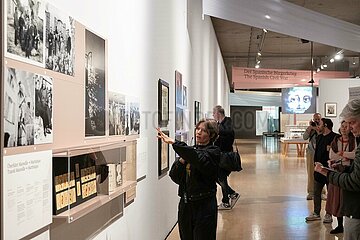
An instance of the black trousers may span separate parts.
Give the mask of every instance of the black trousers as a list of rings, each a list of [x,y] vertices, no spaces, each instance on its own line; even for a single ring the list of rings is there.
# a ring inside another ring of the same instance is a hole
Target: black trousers
[[[186,204],[182,198],[179,203],[178,214],[178,221],[180,237],[183,240],[216,240],[217,216],[217,205],[216,196],[212,196],[212,197],[196,201],[189,201]]]
[[[227,171],[220,168],[219,169],[217,183],[221,186],[222,194],[223,195],[222,200],[223,203],[229,203],[229,195],[235,193],[235,192],[229,185],[227,179],[230,173],[230,172]]]

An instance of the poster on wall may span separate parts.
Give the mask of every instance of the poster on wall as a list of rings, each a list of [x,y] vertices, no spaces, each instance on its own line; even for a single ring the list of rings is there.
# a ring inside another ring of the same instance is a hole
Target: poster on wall
[[[45,13],[46,22],[45,27],[45,67],[48,69],[68,75],[74,76],[75,52],[75,22],[73,18],[67,15],[60,11],[50,4],[46,2]]]
[[[47,143],[52,143],[53,139],[52,122],[52,94],[53,90],[52,87],[53,81],[51,77],[46,76],[13,68],[7,68],[5,72],[4,95],[4,147],[11,147]]]
[[[126,109],[125,102],[125,95],[118,93],[109,91],[108,93],[109,103],[109,135],[126,135],[125,129],[128,124],[126,124],[125,109]]]
[[[85,29],[85,100],[85,137],[96,136],[105,136],[105,40],[91,32]]]
[[[202,117],[201,116],[201,103],[199,101],[195,101],[194,104],[194,125],[195,125],[199,122]]]
[[[7,41],[5,41],[6,56],[14,59],[43,67],[44,65],[44,18],[45,18],[43,1],[37,0],[28,1],[22,0],[6,0],[5,12],[5,34]]]
[[[3,161],[4,161],[2,174],[3,176],[3,206],[2,206],[4,217],[4,239],[20,239],[52,223],[52,151],[42,151],[40,152],[35,152],[8,156],[4,156]]]

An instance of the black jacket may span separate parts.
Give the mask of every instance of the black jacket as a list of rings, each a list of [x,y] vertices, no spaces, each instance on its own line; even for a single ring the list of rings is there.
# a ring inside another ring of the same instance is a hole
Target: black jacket
[[[360,206],[359,202],[360,198],[360,146],[358,146],[355,154],[355,158],[350,167],[344,172],[335,172],[329,171],[327,176],[330,183],[340,187],[343,192],[343,202],[342,211],[344,215],[349,217],[352,216],[353,218],[360,219]]]
[[[229,117],[225,117],[221,123],[219,123],[219,136],[217,140],[215,141],[215,145],[219,146],[221,151],[224,152],[228,152],[233,151],[233,145],[235,133],[234,132],[231,118]]]
[[[331,143],[337,134],[331,131],[331,132],[326,135],[321,134],[317,136],[316,143],[316,145],[314,157],[314,162],[319,162],[324,166],[328,167],[329,154]],[[317,172],[314,172],[314,179],[318,182],[322,183],[326,183],[328,182],[325,176]]]
[[[218,170],[218,166],[220,158],[220,149],[216,146],[209,144],[205,146],[188,146],[183,142],[176,141],[172,146],[175,151],[180,157],[187,162],[184,164],[177,160],[172,165],[169,175],[174,182],[179,185],[178,194],[183,200],[190,201],[194,201],[210,197],[216,195],[216,183]],[[190,165],[190,174],[187,173],[186,168],[188,162]]]

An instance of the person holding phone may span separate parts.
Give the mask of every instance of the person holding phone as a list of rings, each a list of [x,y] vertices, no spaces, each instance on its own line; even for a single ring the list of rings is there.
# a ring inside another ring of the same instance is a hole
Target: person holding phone
[[[305,140],[309,140],[309,142],[306,151],[306,165],[308,181],[307,182],[307,195],[306,199],[309,200],[313,200],[314,192],[314,158],[316,143],[316,138],[318,135],[318,127],[321,119],[321,115],[320,113],[316,113],[313,115],[313,119],[309,121],[309,125],[303,135],[303,139]]]
[[[171,144],[175,152],[181,157],[175,161],[172,166],[169,175],[174,182],[179,185],[178,192],[180,199],[178,210],[178,222],[180,238],[184,240],[194,240],[199,239],[216,240],[217,214],[216,183],[220,158],[220,148],[212,143],[218,138],[218,128],[217,123],[213,120],[200,120],[196,125],[196,146],[189,146],[183,142],[172,139],[157,128],[159,138],[165,143]]]

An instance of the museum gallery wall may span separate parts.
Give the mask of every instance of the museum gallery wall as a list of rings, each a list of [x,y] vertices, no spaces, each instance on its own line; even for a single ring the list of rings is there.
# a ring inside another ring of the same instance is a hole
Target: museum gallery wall
[[[69,210],[85,202],[90,206],[95,205],[95,201],[122,201],[125,206],[133,201],[136,194],[136,140],[140,133],[140,106],[138,98],[111,91],[107,92],[107,40],[90,30],[70,16],[45,1],[26,1],[6,0],[2,20],[5,38],[4,45],[3,89],[1,103],[3,104],[2,127],[4,153],[2,173],[4,186],[2,208],[3,217],[2,232],[2,239],[17,239],[28,236],[54,222],[53,215],[63,214],[70,222],[80,218],[93,210],[78,212]],[[121,208],[116,216],[122,216]],[[95,197],[99,200],[87,201]]]

